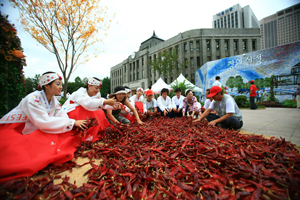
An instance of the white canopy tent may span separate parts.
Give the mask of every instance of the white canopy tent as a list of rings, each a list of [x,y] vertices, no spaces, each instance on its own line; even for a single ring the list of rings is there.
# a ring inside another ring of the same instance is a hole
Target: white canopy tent
[[[170,90],[172,88],[164,82],[160,77],[156,82],[156,83],[151,86],[153,88],[151,88],[155,94],[160,94],[161,90],[164,88],[166,88]]]
[[[169,86],[172,87],[170,86],[176,85],[176,81],[180,83],[180,82],[184,82],[185,79],[185,83],[191,85],[189,86],[195,87],[191,90],[194,92],[200,92],[202,93],[203,91],[204,90],[196,86],[190,82],[181,74],[180,74],[177,79],[172,82]]]

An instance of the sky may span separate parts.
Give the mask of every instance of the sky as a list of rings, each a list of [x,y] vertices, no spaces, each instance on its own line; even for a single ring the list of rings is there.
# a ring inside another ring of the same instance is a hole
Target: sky
[[[106,37],[103,37],[104,44],[97,44],[93,46],[93,50],[97,48],[101,52],[98,57],[90,60],[86,63],[78,66],[75,72],[73,72],[69,81],[73,81],[78,76],[82,78],[93,76],[102,79],[110,75],[110,68],[122,62],[135,51],[138,51],[141,43],[151,37],[154,31],[159,38],[166,40],[182,32],[194,29],[207,28],[212,28],[213,15],[218,13],[238,3],[243,7],[249,5],[255,14],[258,20],[273,14],[280,10],[284,9],[300,2],[300,0],[229,0],[179,0],[153,0],[149,1],[143,0],[99,0],[100,4],[108,7],[108,16],[116,15],[112,22],[111,26]],[[27,65],[24,69],[25,77],[33,77],[37,74],[41,74],[47,71],[54,71],[61,74],[55,56],[37,42],[27,33],[22,30],[18,21],[19,15],[19,11],[11,6],[8,0],[0,0],[4,6],[0,8],[2,13],[9,16],[9,20],[16,25],[18,36],[21,40]]]

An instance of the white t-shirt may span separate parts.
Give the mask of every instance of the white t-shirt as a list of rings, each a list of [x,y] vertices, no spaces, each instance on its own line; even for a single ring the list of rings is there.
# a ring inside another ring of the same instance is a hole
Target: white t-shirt
[[[213,84],[212,86],[217,86],[222,87],[222,85],[217,79]]]
[[[233,98],[229,99],[226,101],[226,113],[235,113],[235,103]],[[214,110],[215,108],[214,109],[214,104],[215,100],[213,100],[211,104],[210,102],[209,110],[210,109]],[[220,104],[221,107],[221,102],[219,102]]]
[[[173,109],[174,107],[175,109],[178,104],[180,109],[183,107],[183,100],[184,98],[181,94],[179,100],[178,97],[176,95],[173,97],[172,98]]]
[[[209,108],[210,105],[212,101],[210,99],[206,99],[204,105],[205,110],[206,109]]]
[[[151,102],[148,102],[147,98],[146,100],[147,108],[150,108],[151,106]],[[157,107],[157,103],[156,99],[152,99],[154,102],[153,107],[156,108]]]

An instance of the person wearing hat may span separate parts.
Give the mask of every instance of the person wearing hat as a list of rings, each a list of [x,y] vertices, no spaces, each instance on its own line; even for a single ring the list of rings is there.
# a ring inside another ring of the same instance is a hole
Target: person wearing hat
[[[182,117],[182,113],[183,103],[184,96],[181,95],[181,90],[180,88],[176,88],[175,90],[175,94],[177,94],[173,97],[172,98],[173,107],[174,117]]]
[[[106,118],[105,114],[102,109],[106,108],[107,109],[114,109],[118,108],[118,104],[115,99],[105,99],[101,97],[100,90],[102,86],[102,81],[95,77],[89,77],[85,86],[80,88],[76,91],[72,93],[68,99],[62,107],[69,116],[70,118],[78,120],[82,120],[91,117],[98,119],[98,126],[92,127],[89,130],[87,136],[83,140],[91,141],[94,142],[98,139],[97,134],[104,129],[110,125]]]
[[[125,117],[129,120],[133,119],[131,118],[134,117],[132,112],[130,112],[131,110],[126,106],[125,105],[125,109],[121,110],[120,115]],[[127,91],[126,96],[127,99],[130,103],[129,95],[130,97],[131,92],[130,88],[126,86],[124,86],[126,93]],[[130,113],[130,118],[128,114]]]
[[[143,96],[144,92],[143,88],[137,88],[136,92],[137,93],[130,98],[130,103],[139,110],[139,112],[143,113],[147,113],[146,102],[146,101]]]
[[[146,108],[148,113],[155,112],[157,112],[157,101],[152,97],[154,97],[154,93],[150,88],[148,91],[147,89],[146,96]]]
[[[199,119],[195,120],[194,122],[200,121],[206,118],[209,123],[209,125],[213,125],[214,126],[218,124],[219,124],[224,128],[236,129],[240,129],[243,126],[242,115],[235,101],[231,96],[227,94],[223,94],[221,87],[217,86],[213,86],[210,90],[210,94],[206,97],[210,97],[214,98],[208,109],[206,109]],[[218,114],[218,115],[211,113],[214,109]]]
[[[250,96],[251,110],[253,110],[257,109],[257,107],[255,103],[255,99],[257,95],[256,90],[257,92],[257,88],[254,84],[254,80],[251,80],[250,83],[251,83],[250,90],[249,94]]]
[[[167,88],[163,88],[161,91],[161,96],[159,96],[157,100],[158,110],[161,114],[161,116],[166,116],[172,118],[173,116],[173,110],[172,112],[173,105],[171,99],[168,95],[169,94],[169,90]]]
[[[130,121],[126,118],[120,115],[121,109],[125,109],[125,106],[127,106],[133,113],[136,118],[138,124],[142,125],[143,123],[140,119],[138,114],[136,110],[131,104],[126,97],[127,92],[123,86],[118,86],[114,89],[114,93],[109,96],[111,98],[115,98],[117,102],[121,103],[121,105],[118,109],[114,110],[105,110],[104,108],[104,111],[107,117],[109,122],[114,125],[115,124],[120,122],[123,124],[130,124]]]
[[[0,159],[0,183],[6,182],[12,179],[31,176],[51,163],[64,163],[73,159],[76,147],[81,145],[79,135],[72,136],[76,131],[71,129],[76,128],[85,129],[87,121],[71,119],[63,109],[55,97],[55,95],[60,95],[62,88],[62,77],[57,73],[49,71],[44,73],[39,79],[39,86],[37,90],[29,94],[20,101],[19,105],[12,110],[0,119],[0,144],[1,148]]]

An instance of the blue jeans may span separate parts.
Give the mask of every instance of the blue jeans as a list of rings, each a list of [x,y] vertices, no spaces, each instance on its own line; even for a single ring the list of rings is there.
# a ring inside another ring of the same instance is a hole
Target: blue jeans
[[[227,119],[217,124],[220,124],[222,128],[231,129],[240,129],[243,125],[243,121],[238,120],[236,117],[235,117],[232,116]],[[209,122],[217,119],[221,117],[215,114],[210,113],[206,118]]]
[[[172,118],[174,118],[174,113],[172,109],[170,113],[169,111],[166,116]],[[164,112],[159,109],[161,108],[157,107],[158,112],[160,112],[162,117],[163,115],[164,117]]]

